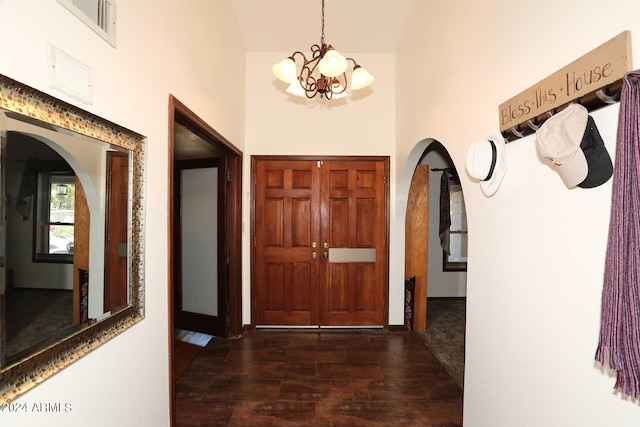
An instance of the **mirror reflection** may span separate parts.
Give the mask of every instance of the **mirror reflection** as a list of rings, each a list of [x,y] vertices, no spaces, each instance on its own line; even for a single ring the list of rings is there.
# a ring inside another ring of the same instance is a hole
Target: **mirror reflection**
[[[0,233],[0,292],[4,301],[0,308],[0,368],[11,365],[89,325],[102,320],[130,306],[130,285],[131,202],[132,151],[9,111],[0,110],[0,128],[2,132],[0,175],[2,202],[1,206],[2,218]]]

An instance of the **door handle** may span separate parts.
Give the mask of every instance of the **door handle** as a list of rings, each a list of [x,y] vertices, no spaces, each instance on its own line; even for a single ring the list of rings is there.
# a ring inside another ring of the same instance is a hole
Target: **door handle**
[[[316,259],[317,258],[317,254],[316,252],[312,252],[312,259]]]
[[[323,257],[326,259],[328,259],[328,252],[323,252]]]

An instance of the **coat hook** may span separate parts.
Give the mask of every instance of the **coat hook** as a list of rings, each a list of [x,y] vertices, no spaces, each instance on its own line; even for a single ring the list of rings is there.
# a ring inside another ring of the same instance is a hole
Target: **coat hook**
[[[607,89],[608,93],[610,88],[610,86],[606,86],[605,88],[602,88],[596,91],[596,95],[603,103],[608,104],[613,104],[617,102],[615,96],[611,96],[606,94],[604,89]]]
[[[515,126],[511,128],[511,130],[512,134],[519,138],[521,138],[525,135],[523,133],[516,129],[516,126]]]

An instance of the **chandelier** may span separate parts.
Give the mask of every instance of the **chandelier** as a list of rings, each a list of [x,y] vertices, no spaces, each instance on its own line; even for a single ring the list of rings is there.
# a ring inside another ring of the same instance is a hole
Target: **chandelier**
[[[321,98],[332,99],[337,99],[347,96],[346,88],[349,86],[352,91],[366,87],[374,81],[374,77],[365,69],[356,63],[354,59],[344,57],[330,45],[325,44],[325,2],[322,0],[321,37],[320,45],[316,44],[311,46],[311,58],[307,59],[303,52],[297,51],[273,66],[272,70],[276,77],[289,85],[286,92],[299,97],[313,98],[319,94]],[[349,66],[349,61],[353,63],[350,87],[348,81],[346,72]],[[296,55],[302,56],[302,65],[299,72],[297,72]]]

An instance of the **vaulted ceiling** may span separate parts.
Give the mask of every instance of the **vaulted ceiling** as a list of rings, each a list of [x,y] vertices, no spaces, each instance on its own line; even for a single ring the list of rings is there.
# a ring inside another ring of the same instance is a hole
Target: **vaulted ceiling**
[[[322,0],[232,0],[247,52],[291,52],[297,50],[307,51],[311,45],[320,43]],[[354,53],[395,53],[414,0],[325,0],[325,42],[345,54]]]
[[[243,38],[246,52],[266,52],[291,53],[298,50],[309,56],[311,45],[320,43],[321,27],[322,0],[232,0],[241,34]],[[325,0],[325,42],[347,56],[355,53],[394,54],[400,41],[412,4],[414,0]],[[212,146],[182,126],[176,124],[175,144],[176,160],[213,157],[218,157]],[[274,63],[283,58],[274,55]]]

